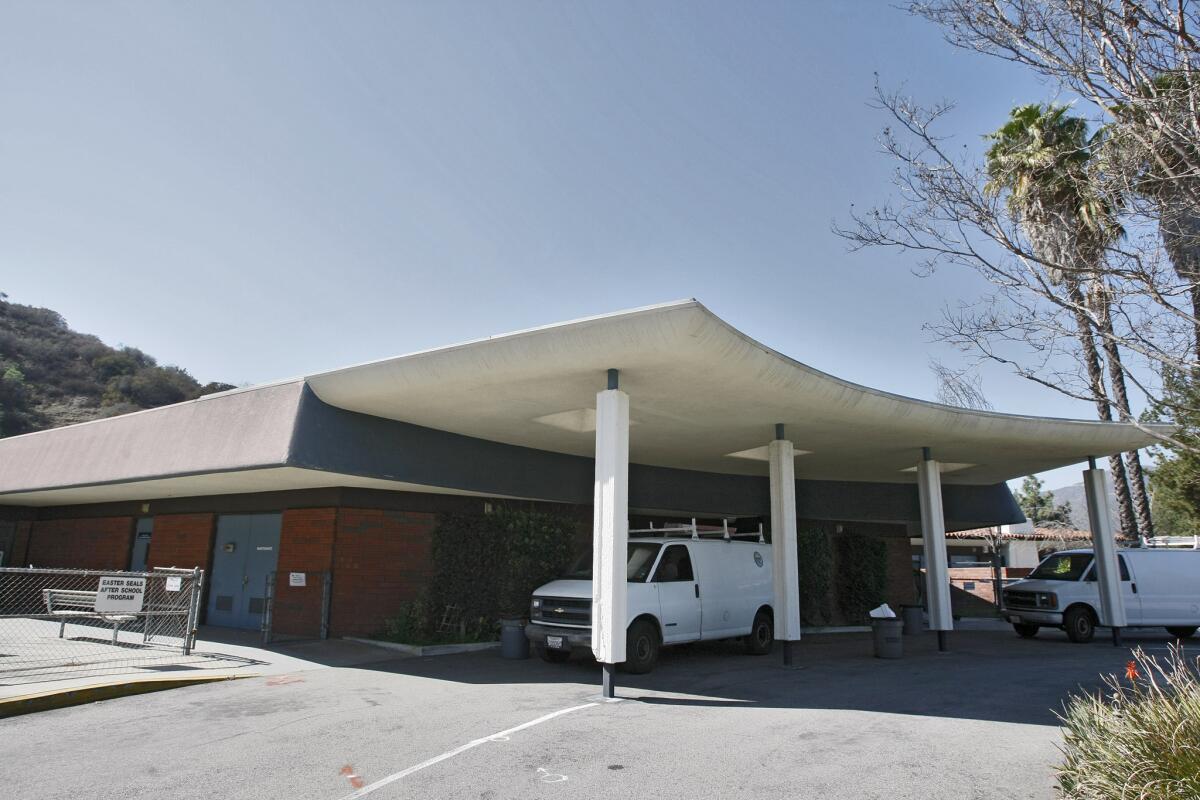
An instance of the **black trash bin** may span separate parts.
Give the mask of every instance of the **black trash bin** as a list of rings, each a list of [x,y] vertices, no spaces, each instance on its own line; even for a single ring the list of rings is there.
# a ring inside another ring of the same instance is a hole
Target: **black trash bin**
[[[901,605],[901,618],[903,621],[903,635],[908,636],[919,635],[923,629],[923,608],[918,605]]]
[[[528,659],[530,655],[529,643],[524,631],[525,620],[519,619],[501,619],[501,657],[508,659]]]

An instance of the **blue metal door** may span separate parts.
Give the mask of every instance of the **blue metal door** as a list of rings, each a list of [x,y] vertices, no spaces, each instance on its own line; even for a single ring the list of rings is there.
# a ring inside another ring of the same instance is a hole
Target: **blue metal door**
[[[276,570],[281,528],[281,514],[259,514],[250,516],[250,546],[247,550],[241,609],[241,624],[237,627],[260,629],[266,602],[266,583],[268,574]]]
[[[265,589],[267,574],[276,568],[281,525],[281,514],[255,514],[251,515],[222,515],[218,519],[207,622],[213,625],[247,629],[259,629],[265,605]]]
[[[142,572],[146,571],[148,552],[153,530],[153,517],[144,517],[137,520],[135,538],[131,555],[130,571],[137,572]]]
[[[245,553],[249,545],[250,516],[246,515],[223,515],[218,517],[216,541],[214,551],[207,624],[228,627],[241,627],[238,623],[244,573]]]

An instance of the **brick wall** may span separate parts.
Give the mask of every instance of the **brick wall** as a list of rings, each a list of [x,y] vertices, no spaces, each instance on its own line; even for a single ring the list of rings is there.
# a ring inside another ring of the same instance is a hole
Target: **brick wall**
[[[947,569],[952,587],[952,603],[961,603],[961,608],[954,604],[954,612],[966,615],[978,613],[989,613],[994,611],[995,595],[992,571],[990,567],[961,567]],[[1028,568],[1002,568],[1001,577],[1009,580],[1027,576],[1032,570]],[[976,598],[985,604],[974,602],[972,598]]]
[[[323,585],[323,577],[314,574],[332,570],[334,546],[337,530],[338,509],[332,508],[313,508],[309,509],[290,509],[283,512],[274,602],[272,612],[272,628],[274,633],[310,637],[319,636]],[[305,587],[289,586],[288,576],[291,572],[307,572]]]
[[[25,564],[31,563],[38,567],[52,567],[123,570],[128,568],[134,533],[134,521],[131,516],[101,518],[41,520],[32,523],[28,539],[27,551],[18,563]]]
[[[0,520],[0,550],[4,553],[2,562],[0,562],[0,566],[7,566],[20,565],[20,561],[14,561],[14,548],[16,540],[16,521]]]
[[[428,581],[430,572],[431,534],[436,522],[436,514],[343,508],[338,513],[336,539],[333,555],[333,576],[330,632],[331,636],[370,635],[379,632],[387,618],[394,616],[403,601],[415,598]]]
[[[210,582],[207,576],[211,573],[215,528],[215,515],[211,513],[195,514],[158,515],[154,517],[154,526],[147,558],[147,567],[175,567],[188,569],[200,566],[206,573],[206,586]]]
[[[917,593],[909,540],[905,538],[888,538],[884,540],[887,546],[887,581],[885,593],[885,600],[898,614],[900,605],[911,605],[917,603]]]
[[[0,525],[0,548],[4,551],[3,562],[0,566],[9,567],[21,567],[28,566],[27,559],[30,533],[32,526],[32,522],[28,520],[1,520]]]
[[[10,563],[14,566],[25,566],[29,564],[28,555],[33,523],[32,521],[18,521],[16,525],[13,543],[13,555]]]

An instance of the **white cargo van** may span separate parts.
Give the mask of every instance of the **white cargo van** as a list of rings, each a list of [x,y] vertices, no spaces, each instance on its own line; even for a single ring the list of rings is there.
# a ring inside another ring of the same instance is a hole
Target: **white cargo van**
[[[1099,623],[1099,593],[1092,549],[1073,549],[1056,552],[1046,557],[1026,579],[1011,584],[1003,593],[1006,616],[1021,637],[1034,637],[1041,627],[1063,628],[1072,642],[1090,642]],[[1157,546],[1118,550],[1119,580],[1129,627],[1164,627],[1171,634],[1181,638],[1191,636],[1200,626],[1200,549]]]
[[[773,641],[771,546],[756,533],[752,542],[723,534],[716,538],[702,537],[694,527],[667,532],[691,531],[691,536],[630,536],[627,566],[628,592],[627,659],[622,668],[636,674],[652,670],[661,646],[695,641],[745,637],[748,652],[761,655],[770,651]],[[533,594],[526,635],[545,660],[555,662],[567,661],[573,649],[591,649],[592,555],[584,554],[576,568],[562,578],[539,587]]]

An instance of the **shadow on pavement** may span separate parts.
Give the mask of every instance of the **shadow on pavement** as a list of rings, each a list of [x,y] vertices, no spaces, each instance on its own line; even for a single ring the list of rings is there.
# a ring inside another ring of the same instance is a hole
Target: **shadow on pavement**
[[[797,648],[794,668],[782,667],[780,648],[768,656],[746,656],[738,642],[702,643],[664,649],[655,671],[645,676],[618,674],[618,696],[653,704],[731,708],[842,709],[1045,725],[1058,725],[1054,711],[1060,710],[1069,693],[1099,688],[1103,674],[1121,673],[1133,647],[1164,651],[1173,639],[1165,634],[1127,635],[1121,649],[1099,639],[1087,645],[1073,644],[1055,630],[1030,641],[1011,633],[969,631],[952,633],[950,653],[938,653],[933,634],[905,638],[905,658],[894,660],[875,659],[869,634],[816,635],[804,639]],[[534,657],[526,661],[503,660],[495,651],[361,665],[367,669],[464,684],[572,684],[599,689],[599,668],[592,660],[576,657],[566,664],[547,664]]]

